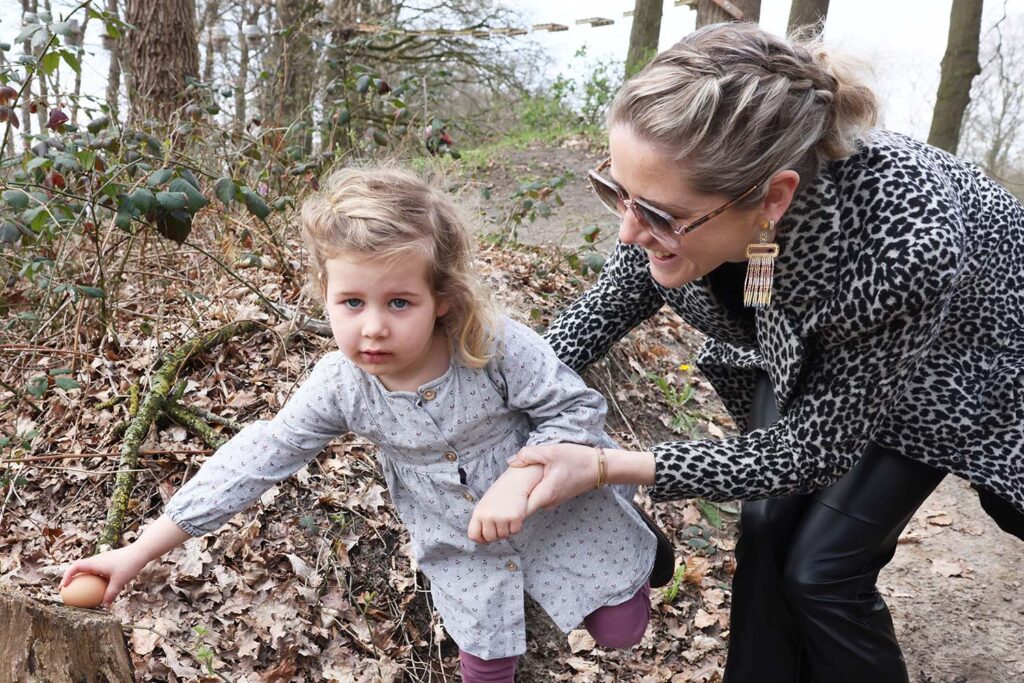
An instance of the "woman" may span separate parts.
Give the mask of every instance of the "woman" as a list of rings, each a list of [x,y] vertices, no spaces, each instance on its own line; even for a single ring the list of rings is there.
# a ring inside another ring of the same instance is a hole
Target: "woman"
[[[870,129],[876,118],[875,96],[818,46],[788,42],[747,23],[704,27],[659,56],[617,94],[610,116],[610,166],[590,174],[599,197],[621,217],[620,242],[595,285],[555,320],[545,336],[565,362],[577,371],[598,358],[631,329],[666,303],[709,338],[697,361],[746,435],[719,441],[663,442],[640,454],[567,445],[526,448],[512,464],[542,463],[547,474],[531,496],[531,509],[550,506],[604,483],[646,484],[655,500],[691,497],[756,500],[743,506],[726,681],[907,682],[908,678],[887,609],[874,585],[879,571],[891,558],[901,529],[948,471],[970,480],[1003,529],[1024,536],[1024,207],[977,169],[939,150],[898,135]]]

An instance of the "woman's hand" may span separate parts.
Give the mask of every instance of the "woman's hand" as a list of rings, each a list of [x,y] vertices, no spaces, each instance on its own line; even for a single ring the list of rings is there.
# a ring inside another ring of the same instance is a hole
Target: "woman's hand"
[[[511,467],[522,467],[530,465],[544,465],[543,478],[532,491],[528,500],[527,517],[540,509],[551,509],[596,487],[598,476],[598,460],[596,448],[567,443],[538,446],[526,446],[508,461]],[[654,483],[655,469],[654,457],[652,453],[605,449],[607,460],[607,484],[650,485]]]
[[[133,580],[150,559],[133,545],[124,547],[101,553],[88,558],[76,561],[67,569],[60,584],[60,588],[65,588],[77,574],[91,574],[103,577],[109,581],[102,600],[102,606],[109,608],[122,589]]]
[[[508,463],[513,467],[522,467],[532,465],[543,465],[543,478],[533,489],[529,497],[527,507],[527,517],[540,509],[551,509],[595,487],[598,474],[598,462],[596,450],[592,447],[566,443],[524,447]]]
[[[527,513],[528,497],[533,489],[541,479],[543,472],[540,466],[510,468],[495,481],[480,500],[475,508],[469,524],[468,533],[469,538],[478,543],[488,543],[521,532]]]

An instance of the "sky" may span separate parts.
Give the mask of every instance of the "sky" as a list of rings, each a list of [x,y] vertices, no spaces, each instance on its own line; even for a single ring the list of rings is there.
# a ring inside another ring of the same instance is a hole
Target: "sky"
[[[875,88],[881,102],[885,127],[923,139],[927,137],[940,73],[940,65],[947,43],[951,0],[831,0],[825,30],[825,41],[836,48],[866,62],[866,75]],[[537,32],[530,34],[552,55],[555,73],[579,62],[572,57],[580,46],[586,45],[588,58],[596,59],[604,57],[625,60],[632,20],[621,15],[633,6],[632,0],[564,0],[554,3],[549,0],[521,0],[513,3],[531,23],[559,23],[570,27],[568,31],[555,33]],[[674,6],[673,0],[665,0],[659,48],[667,48],[695,27],[696,12],[685,6]],[[762,0],[760,25],[768,31],[785,33],[791,0]],[[981,38],[1004,13],[1002,0],[985,0]],[[614,25],[595,28],[576,24],[576,19],[602,17],[616,20]],[[1024,15],[1024,0],[1005,0],[1007,13]]]
[[[924,139],[927,135],[949,26],[950,0],[831,0],[824,39],[844,52],[863,59],[869,68],[868,78],[880,96],[885,127]],[[568,31],[553,33],[538,30],[529,34],[550,56],[544,76],[552,80],[559,74],[579,76],[588,63],[607,59],[624,60],[632,21],[622,13],[633,8],[633,0],[520,0],[504,4],[520,12],[526,24],[557,23],[569,26]],[[99,42],[100,27],[94,21],[86,38],[87,57],[83,60],[83,91],[100,95],[104,91],[108,57]],[[666,48],[695,27],[695,11],[685,6],[674,6],[674,0],[665,0],[659,47]],[[762,0],[761,26],[776,33],[784,33],[791,0]],[[0,0],[0,41],[10,42],[20,30],[20,0]],[[986,0],[981,39],[1004,12],[1024,16],[1024,0]],[[575,24],[578,19],[600,17],[615,20],[613,25],[598,27]],[[71,1],[54,0],[54,7],[71,7]],[[581,59],[573,56],[584,45],[587,57]],[[64,78],[72,77],[65,68]]]

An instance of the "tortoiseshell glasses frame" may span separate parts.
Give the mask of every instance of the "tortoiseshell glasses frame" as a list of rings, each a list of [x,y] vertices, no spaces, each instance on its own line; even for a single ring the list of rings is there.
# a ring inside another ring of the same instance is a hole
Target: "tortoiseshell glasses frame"
[[[680,238],[718,216],[749,196],[759,187],[767,181],[768,177],[763,178],[739,195],[710,212],[688,223],[683,222],[640,198],[630,199],[624,189],[617,183],[600,173],[611,165],[610,157],[588,173],[588,178],[601,203],[613,213],[621,218],[626,210],[631,210],[637,219],[650,230],[653,236],[663,244],[671,248],[678,247]]]

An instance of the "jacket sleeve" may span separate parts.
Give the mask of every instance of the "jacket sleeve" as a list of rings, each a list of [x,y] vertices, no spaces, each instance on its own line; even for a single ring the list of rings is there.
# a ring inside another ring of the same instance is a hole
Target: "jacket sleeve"
[[[779,421],[766,428],[720,441],[686,441],[663,443],[653,447],[656,471],[652,499],[662,500],[695,497],[719,500],[776,497],[827,487],[855,465],[884,416],[902,396],[938,333],[964,264],[964,227],[946,224],[926,229],[903,230],[904,239],[888,239],[884,249],[872,250],[869,245],[854,265],[844,296],[828,301],[826,321],[809,343],[810,352],[804,359],[798,388]]]
[[[599,359],[620,339],[640,323],[655,314],[665,302],[651,277],[647,257],[640,247],[619,242],[602,270],[597,282],[561,313],[543,335],[559,358],[575,371],[580,372],[588,365]]]
[[[588,387],[578,375],[558,359],[543,338],[526,326],[507,318],[499,353],[488,369],[493,381],[503,387],[508,408],[526,413],[530,418],[531,432],[525,445],[536,445],[554,443],[574,443],[586,445],[609,444],[604,434],[606,402],[600,393]]]
[[[272,486],[290,476],[317,456],[332,438],[347,431],[345,420],[338,405],[336,386],[340,376],[337,354],[329,354],[318,362],[306,380],[272,420],[253,422],[237,434],[204,463],[196,475],[177,491],[168,503],[165,512],[180,528],[191,535],[196,536],[216,530],[238,512],[244,510]]]

